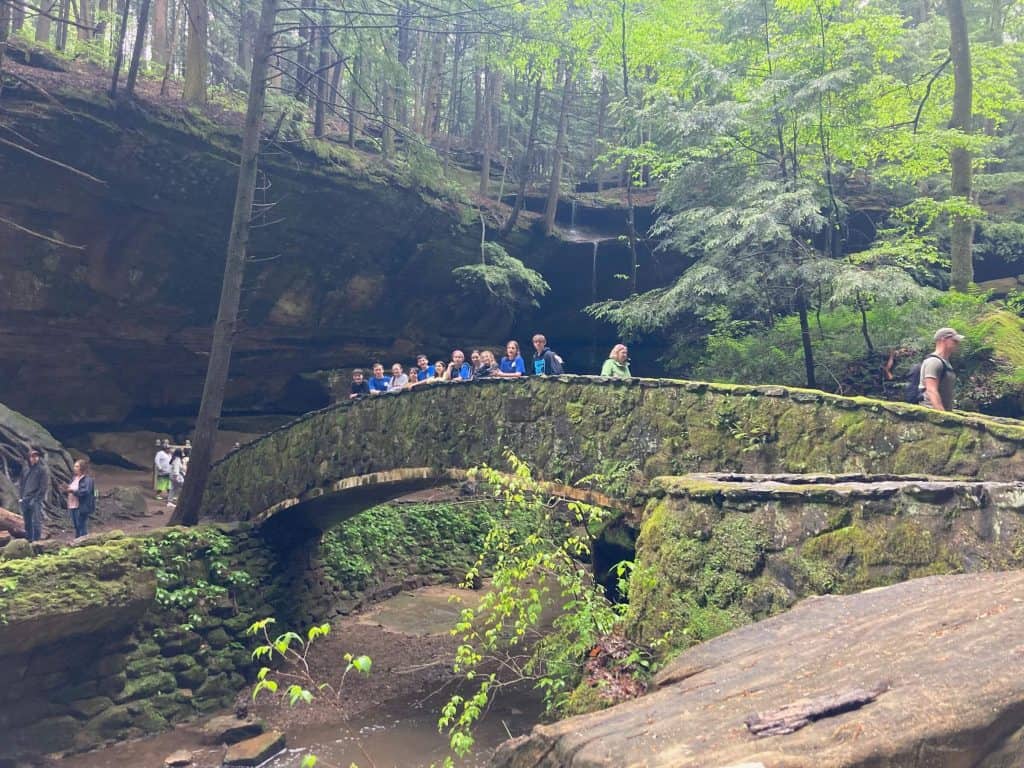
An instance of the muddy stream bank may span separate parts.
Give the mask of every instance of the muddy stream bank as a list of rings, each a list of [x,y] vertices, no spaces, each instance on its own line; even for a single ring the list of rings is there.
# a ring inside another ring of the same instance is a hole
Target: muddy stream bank
[[[454,641],[447,633],[461,608],[476,601],[476,592],[440,585],[401,593],[360,613],[333,621],[331,635],[316,645],[310,659],[314,677],[336,683],[345,665],[342,656],[345,652],[370,655],[374,662],[370,676],[348,675],[337,701],[325,693],[310,704],[291,707],[264,694],[254,703],[248,689],[238,696],[236,707],[247,707],[251,717],[286,735],[286,749],[265,763],[266,768],[298,768],[306,754],[316,754],[320,766],[372,768],[424,768],[441,762],[448,753],[447,738],[437,730],[438,711],[456,689],[457,681],[450,670]],[[170,754],[183,750],[191,754],[193,768],[218,768],[222,763],[226,748],[204,744],[198,723],[188,723],[158,735],[49,761],[51,768],[161,768]],[[497,700],[478,729],[476,751],[457,766],[485,766],[493,749],[505,739],[525,733],[538,719],[541,709],[539,695],[524,689]]]

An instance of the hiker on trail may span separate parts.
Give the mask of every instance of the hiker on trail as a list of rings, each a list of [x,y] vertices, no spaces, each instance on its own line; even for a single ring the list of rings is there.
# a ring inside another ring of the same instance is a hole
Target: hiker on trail
[[[171,459],[172,459],[169,442],[165,439],[161,445],[154,458],[156,499],[161,499],[166,495],[170,493],[171,487],[170,474],[171,476]]]
[[[73,476],[70,483],[65,486],[69,511],[74,527],[76,539],[88,535],[88,521],[95,511],[95,483],[93,478],[89,473],[89,464],[87,459],[79,459],[73,463]]]
[[[172,454],[170,465],[170,488],[168,493],[167,502],[167,507],[174,507],[179,496],[185,480],[184,453],[180,448],[175,448]]]
[[[603,377],[620,378],[631,378],[631,374],[628,362],[628,348],[624,345],[620,343],[615,345],[611,350],[608,358],[603,364],[600,375]]]
[[[954,399],[954,391],[956,375],[950,363],[950,359],[957,351],[964,337],[952,328],[941,328],[934,334],[935,350],[920,363],[917,387],[919,404],[941,411],[952,410]]]
[[[28,467],[23,471],[20,481],[20,505],[28,541],[39,541],[42,537],[42,508],[49,486],[49,472],[42,460],[42,452],[34,448],[28,452]]]
[[[547,346],[547,341],[545,336],[541,334],[537,334],[533,336],[532,341],[535,351],[533,364],[534,364],[534,375],[560,375],[564,372],[562,359]]]

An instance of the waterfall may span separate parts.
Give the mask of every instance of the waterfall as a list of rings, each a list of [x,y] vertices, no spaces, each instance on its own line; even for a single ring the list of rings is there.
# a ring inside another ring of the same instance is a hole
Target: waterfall
[[[571,201],[571,212],[570,229],[575,228],[576,211],[577,203],[575,199]]]
[[[596,302],[597,298],[597,270],[599,243],[596,239],[593,243],[592,264],[592,301]]]

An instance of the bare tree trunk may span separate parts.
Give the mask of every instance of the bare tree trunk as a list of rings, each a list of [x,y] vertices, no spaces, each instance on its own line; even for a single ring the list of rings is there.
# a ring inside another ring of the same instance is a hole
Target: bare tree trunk
[[[12,18],[12,6],[6,3],[0,2],[0,99],[2,99],[3,89],[3,65],[4,55],[6,51],[6,44],[9,37]]]
[[[494,133],[494,125],[492,103],[494,93],[495,75],[487,66],[484,70],[484,111],[482,131],[482,147],[481,166],[479,178],[479,195],[484,198],[488,196]]]
[[[66,50],[70,15],[70,0],[60,0],[60,7],[58,23],[56,31],[55,47],[57,51],[62,51]]]
[[[25,20],[25,7],[22,0],[14,0],[13,6],[11,6],[11,32],[18,32],[23,29]]]
[[[435,35],[432,43],[429,73],[426,78],[425,108],[422,126],[422,133],[428,143],[432,141],[438,132],[440,127],[441,99],[443,70],[446,52],[446,35]]]
[[[153,0],[152,37],[152,60],[162,67],[166,67],[170,59],[170,41],[168,33],[168,0]]]
[[[395,101],[393,87],[389,82],[385,80],[382,87],[382,154],[385,159],[389,159],[393,157],[395,148],[394,143],[394,103]]]
[[[973,86],[970,49],[967,24],[962,0],[946,0],[950,32],[950,54],[953,62],[954,72],[953,112],[949,127],[967,134],[972,132],[972,96]],[[974,224],[970,217],[953,215],[950,240],[951,258],[951,285],[956,290],[965,292],[974,279],[972,248]],[[957,146],[950,151],[951,171],[951,192],[954,197],[963,198],[965,203],[971,200],[972,183],[971,172],[972,161],[970,152],[965,148]]]
[[[144,45],[151,0],[142,0],[139,8],[136,35],[124,93],[124,97],[128,99],[133,98],[137,76]]]
[[[127,24],[129,12],[129,0],[122,0],[121,16],[117,39],[114,64],[109,95],[111,99],[115,99],[117,95],[118,82],[121,68],[123,63],[123,54],[127,28]]]
[[[462,36],[462,26],[457,22],[455,26],[455,33],[453,45],[452,75],[449,96],[447,127],[445,142],[443,168],[446,175],[451,154],[452,140],[457,127],[458,117],[458,103],[461,93],[459,86],[459,79],[460,65],[463,53]]]
[[[55,0],[39,0],[39,7],[42,11],[36,16],[35,31],[35,41],[48,44],[51,30],[51,17],[56,4]]]
[[[316,87],[316,100],[314,118],[314,137],[323,138],[325,131],[325,123],[327,100],[327,81],[329,65],[329,35],[327,10],[321,10],[321,23],[318,31],[317,38],[319,51],[318,56]]]
[[[98,0],[96,19],[97,19],[96,28],[94,33],[95,37],[102,41],[105,40],[107,27],[106,15],[110,13],[110,0]]]
[[[258,22],[257,12],[253,6],[252,0],[240,0],[240,20],[236,62],[246,81],[251,71],[253,42]]]
[[[483,104],[484,100],[483,79],[484,74],[482,69],[476,68],[473,73],[474,97],[474,119],[470,137],[470,142],[473,149],[479,149],[481,146],[481,139],[483,128]]]
[[[161,82],[160,96],[164,98],[167,94],[169,79],[174,68],[178,46],[177,42],[178,36],[178,19],[179,11],[187,0],[170,0],[172,3],[169,32],[168,57]]]
[[[76,39],[83,42],[91,40],[93,36],[92,28],[94,24],[92,9],[90,4],[92,0],[78,0],[77,7],[77,19],[80,26],[76,30]]]
[[[199,519],[204,492],[209,476],[213,452],[229,371],[233,340],[236,331],[255,189],[260,141],[265,106],[268,65],[271,54],[278,0],[263,0],[256,41],[232,222],[221,294],[201,403],[193,438],[193,446],[189,469],[179,502],[170,524],[195,525]]]
[[[409,65],[412,55],[411,23],[413,14],[409,0],[402,0],[397,12],[396,54],[401,71],[400,75],[395,79],[392,90],[394,102],[394,115],[399,124],[405,127],[409,126],[408,113],[408,106],[407,85],[410,81],[409,70]]]
[[[209,12],[206,0],[184,0],[187,17],[188,38],[185,64],[185,79],[183,89],[183,100],[190,104],[205,104],[207,100],[207,82],[209,70],[208,31]]]
[[[356,135],[359,130],[359,124],[360,116],[358,111],[359,95],[359,88],[358,83],[360,76],[361,64],[362,58],[358,53],[354,58],[352,64],[352,74],[349,97],[348,124],[348,143],[351,148],[355,146]]]
[[[797,292],[796,302],[801,332],[801,338],[807,388],[816,388],[815,367],[806,299],[802,289]]]
[[[339,114],[338,106],[338,102],[341,86],[341,79],[344,63],[342,59],[337,59],[331,68],[330,73],[331,77],[328,95],[328,106],[330,111],[334,114]]]
[[[507,236],[512,230],[516,223],[524,202],[534,160],[534,150],[539,118],[542,90],[542,76],[538,73],[535,81],[531,118],[523,159],[519,172],[519,184],[512,211],[501,232],[502,236]]]
[[[566,142],[567,118],[573,81],[572,68],[571,64],[565,63],[564,83],[560,109],[558,127],[552,162],[549,187],[545,210],[544,223],[544,232],[549,235],[553,232],[560,194],[563,161],[567,151]]]

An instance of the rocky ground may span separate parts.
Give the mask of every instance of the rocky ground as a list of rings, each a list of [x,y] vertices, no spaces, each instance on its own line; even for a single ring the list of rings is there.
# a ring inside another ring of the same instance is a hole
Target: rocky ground
[[[494,764],[503,768],[615,768],[619,766],[691,768],[722,766],[753,768],[947,768],[1009,768],[1024,764],[1024,674],[1020,662],[1024,647],[1024,573],[1017,571],[924,578],[848,596],[807,599],[787,613],[731,632],[684,652],[658,675],[656,692],[604,711],[535,728],[530,736],[506,744]],[[774,732],[755,733],[765,722],[781,724]]]

